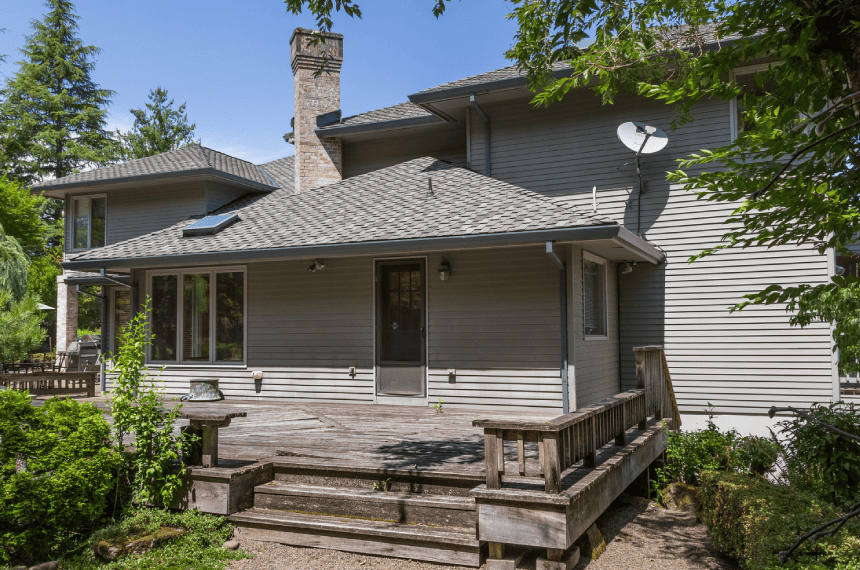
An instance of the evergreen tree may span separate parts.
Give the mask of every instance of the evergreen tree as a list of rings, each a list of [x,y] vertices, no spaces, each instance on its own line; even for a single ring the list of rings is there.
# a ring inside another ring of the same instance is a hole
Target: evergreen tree
[[[62,177],[88,165],[108,163],[115,158],[116,144],[105,129],[107,109],[113,92],[101,88],[91,80],[95,56],[101,51],[97,47],[84,45],[77,35],[78,24],[73,5],[69,0],[47,0],[46,5],[50,10],[43,20],[32,22],[33,33],[26,37],[18,72],[7,79],[5,87],[0,92],[0,166],[14,177],[28,184],[47,178]]]
[[[0,225],[0,290],[8,292],[14,300],[21,300],[26,294],[29,263],[26,256],[16,239],[7,235]]]
[[[167,90],[157,86],[156,90],[151,90],[149,96],[150,102],[146,104],[146,109],[130,109],[135,119],[133,130],[126,134],[119,134],[126,159],[137,159],[181,148],[195,143],[193,137],[196,124],[189,125],[184,103],[174,110],[174,99],[168,100]]]
[[[42,219],[45,198],[31,194],[28,189],[19,183],[10,180],[5,176],[0,176],[0,224],[8,235],[16,239],[26,253],[31,256],[40,254],[44,251],[46,243],[46,237],[50,230]]]

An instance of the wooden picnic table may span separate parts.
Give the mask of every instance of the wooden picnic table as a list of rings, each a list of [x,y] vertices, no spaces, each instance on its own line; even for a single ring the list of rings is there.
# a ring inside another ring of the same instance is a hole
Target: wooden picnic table
[[[233,418],[240,417],[247,417],[247,412],[242,411],[218,410],[195,410],[190,407],[181,409],[181,418],[189,420],[191,424],[184,430],[200,437],[200,442],[194,445],[187,463],[191,465],[200,465],[205,468],[218,466],[218,428],[229,426]]]

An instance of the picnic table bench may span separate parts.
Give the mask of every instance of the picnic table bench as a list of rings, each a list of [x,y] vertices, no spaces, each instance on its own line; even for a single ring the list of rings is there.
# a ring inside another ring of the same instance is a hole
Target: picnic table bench
[[[204,410],[182,409],[180,418],[190,420],[190,425],[182,430],[185,432],[189,432],[200,437],[200,442],[192,446],[190,457],[185,461],[190,465],[208,468],[218,466],[218,429],[230,425],[232,418],[241,417],[247,417],[247,412],[241,411],[226,411]]]

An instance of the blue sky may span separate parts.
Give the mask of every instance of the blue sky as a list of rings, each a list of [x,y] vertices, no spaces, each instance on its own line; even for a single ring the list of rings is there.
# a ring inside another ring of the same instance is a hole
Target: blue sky
[[[79,0],[76,4],[82,42],[102,48],[93,77],[102,87],[115,91],[109,119],[111,127],[127,130],[133,122],[129,109],[143,107],[152,88],[163,86],[177,103],[186,102],[189,119],[197,124],[196,135],[207,146],[259,164],[293,153],[293,147],[282,140],[293,114],[291,70],[289,64],[289,39],[294,27],[314,27],[313,17],[289,15],[280,0],[133,0],[111,1]],[[358,0],[365,17],[356,21],[342,14],[335,20],[334,30],[345,35],[345,57],[341,80],[342,110],[346,116],[406,101],[406,95],[446,82],[510,65],[503,55],[512,43],[516,25],[504,18],[511,6],[501,0],[463,0],[450,2],[446,15],[436,21],[431,12],[433,0]],[[7,29],[0,37],[0,54],[8,54],[6,64],[0,64],[2,77],[14,75],[31,19],[40,19],[47,9],[40,0],[0,0],[0,26]]]

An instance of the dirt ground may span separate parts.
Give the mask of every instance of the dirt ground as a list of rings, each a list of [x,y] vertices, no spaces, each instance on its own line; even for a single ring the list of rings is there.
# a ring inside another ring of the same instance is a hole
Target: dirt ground
[[[634,502],[630,505],[617,500],[600,518],[597,523],[607,543],[607,550],[596,561],[583,557],[574,570],[735,570],[739,568],[734,562],[717,554],[710,543],[706,527],[697,522],[693,512],[662,509],[654,503]],[[457,567],[408,560],[352,554],[329,550],[292,547],[278,544],[248,541],[241,543],[241,549],[258,554],[253,558],[233,562],[228,570],[359,570],[373,568],[380,570],[451,570]],[[535,568],[536,551],[524,559],[521,568],[531,570]]]

